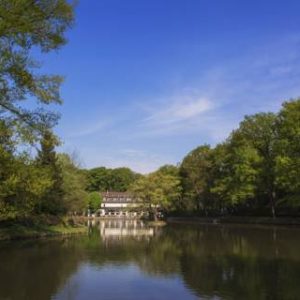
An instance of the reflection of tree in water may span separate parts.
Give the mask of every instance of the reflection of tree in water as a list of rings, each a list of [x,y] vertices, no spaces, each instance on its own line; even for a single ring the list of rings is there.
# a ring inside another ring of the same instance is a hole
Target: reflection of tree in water
[[[298,230],[247,227],[191,226],[187,227],[182,226],[168,226],[160,230],[151,238],[147,237],[138,239],[128,236],[114,241],[102,240],[97,229],[91,230],[88,236],[57,240],[10,243],[0,248],[0,299],[48,299],[64,286],[72,274],[76,273],[80,264],[87,263],[102,268],[108,265],[123,266],[135,264],[144,272],[149,275],[167,277],[180,276],[188,288],[197,295],[209,298],[217,295],[222,299],[297,299],[300,292],[299,278],[300,270],[300,242]],[[71,290],[76,294],[76,283]]]
[[[100,246],[100,251],[88,258],[100,264],[124,264],[135,263],[146,273],[155,276],[181,276],[188,287],[199,295],[210,297],[218,295],[225,299],[285,299],[296,299],[300,291],[300,287],[297,279],[300,273],[300,254],[298,250],[300,245],[300,240],[295,238],[300,233],[296,230],[247,227],[222,227],[214,226],[186,227],[181,225],[174,227],[165,227],[160,234],[155,236],[150,240],[137,240],[129,237],[118,242]]]
[[[78,264],[82,257],[82,253],[77,249],[76,242],[71,239],[59,239],[61,240],[30,241],[10,243],[1,247],[0,252],[0,299],[31,299],[50,299],[52,295],[56,293],[59,288],[63,286],[68,278],[76,271]]]
[[[285,230],[278,230],[276,240],[273,239],[272,229],[236,228],[203,226],[199,227],[192,227],[188,229],[180,227],[166,229],[166,235],[172,236],[174,247],[181,250],[177,259],[180,263],[180,272],[186,284],[199,295],[211,297],[218,294],[223,299],[297,299],[300,290],[298,279],[300,272],[300,254],[297,250],[300,245],[300,241],[294,244],[296,232],[299,236],[298,231],[293,232]]]

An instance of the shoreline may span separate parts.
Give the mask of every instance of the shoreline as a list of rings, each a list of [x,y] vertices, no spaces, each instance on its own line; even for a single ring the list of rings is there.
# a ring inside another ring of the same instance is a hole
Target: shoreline
[[[300,218],[292,217],[279,217],[275,218],[269,217],[264,217],[232,216],[227,217],[214,217],[216,218],[210,217],[169,217],[166,222],[172,224],[178,223],[176,224],[211,224],[215,225],[224,224],[249,225],[268,225],[273,226],[275,225],[297,227],[295,226],[300,226]]]
[[[28,226],[16,224],[9,226],[5,227],[0,227],[0,241],[18,240],[29,239],[38,239],[47,237],[62,236],[66,236],[76,234],[80,234],[87,233],[87,226],[76,226],[54,225]]]

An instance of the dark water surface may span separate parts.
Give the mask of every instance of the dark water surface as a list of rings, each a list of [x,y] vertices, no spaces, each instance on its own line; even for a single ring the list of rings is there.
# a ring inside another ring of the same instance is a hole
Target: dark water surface
[[[300,230],[293,228],[281,228],[242,226],[200,225],[189,226],[181,225],[170,225],[163,228],[149,228],[136,221],[105,221],[90,228],[89,234],[65,238],[0,243],[0,299],[26,299],[31,300],[56,299],[131,299],[236,299],[240,300],[253,299],[257,300],[264,299],[300,299]]]

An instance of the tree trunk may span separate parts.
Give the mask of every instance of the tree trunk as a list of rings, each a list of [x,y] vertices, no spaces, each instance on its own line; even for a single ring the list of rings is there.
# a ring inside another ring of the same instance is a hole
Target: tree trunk
[[[158,208],[154,207],[153,212],[153,217],[155,222],[158,221],[157,214],[157,209]]]
[[[270,194],[270,200],[271,208],[272,216],[275,220],[276,216],[275,202],[275,198],[276,196],[274,191],[273,190]]]

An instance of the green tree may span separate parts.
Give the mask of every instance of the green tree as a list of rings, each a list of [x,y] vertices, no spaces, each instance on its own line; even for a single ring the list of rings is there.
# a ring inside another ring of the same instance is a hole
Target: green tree
[[[129,187],[129,186],[140,176],[131,170],[131,169],[124,167],[120,168],[118,168],[111,170],[110,175],[110,189],[108,190],[113,190],[123,192],[127,191]]]
[[[0,220],[14,219],[17,218],[22,219],[30,216],[35,210],[46,191],[46,190],[52,186],[52,182],[47,173],[36,165],[26,153],[19,154],[15,154],[17,142],[13,135],[12,126],[3,120],[0,120],[0,162],[1,166],[0,171]]]
[[[99,168],[94,168],[86,171],[87,173],[87,191],[91,192],[96,191],[106,191],[108,186],[107,173],[108,173],[106,168],[104,167],[97,167]]]
[[[289,195],[290,205],[300,205],[300,197],[298,196],[300,192],[300,126],[300,99],[283,103],[283,107],[279,113],[277,121],[278,131],[278,139],[277,148],[278,154],[276,160],[277,184]]]
[[[14,162],[15,141],[13,139],[13,133],[7,122],[3,120],[0,120],[0,167],[0,198],[2,201],[9,194],[10,186],[10,181],[13,181],[12,174],[13,174]]]
[[[232,137],[225,143],[217,145],[213,152],[212,161],[211,178],[212,182],[210,190],[216,206],[222,212],[235,207],[252,202],[256,195],[257,174],[258,170],[257,168],[260,161],[257,152],[250,146],[241,144]]]
[[[174,210],[176,203],[180,198],[181,194],[181,188],[180,181],[179,177],[169,174],[164,173],[164,171],[158,171],[145,176],[144,176],[139,179],[132,185],[131,190],[134,194],[145,206],[153,216],[155,220],[157,220],[158,210],[170,211]]]
[[[58,162],[57,155],[55,151],[55,147],[59,145],[57,138],[53,134],[53,133],[48,130],[44,132],[43,138],[41,141],[41,148],[38,152],[38,155],[36,160],[37,166],[43,169],[45,173],[47,173],[52,183],[51,187],[49,187],[42,200],[39,208],[41,212],[53,214],[61,214],[65,213],[65,208],[63,202],[64,193],[63,186],[63,180],[62,169]]]
[[[34,71],[41,65],[33,58],[33,50],[39,50],[44,53],[60,48],[66,41],[64,34],[67,28],[71,27],[73,20],[73,5],[69,4],[66,0],[40,0],[36,1],[28,0],[17,1],[5,0],[0,1],[0,117],[13,117],[20,122],[21,126],[26,126],[39,131],[45,127],[51,127],[57,121],[57,115],[44,110],[44,106],[53,103],[61,103],[61,99],[59,93],[59,88],[63,78],[57,76],[40,74]],[[30,111],[21,105],[28,96],[33,97],[37,100],[38,106],[36,109]]]
[[[88,196],[89,209],[93,212],[97,211],[100,207],[102,202],[102,198],[99,192],[91,192]]]
[[[260,113],[250,116],[246,116],[244,121],[241,122],[238,130],[233,133],[233,138],[241,141],[239,142],[247,147],[251,147],[255,150],[259,157],[260,163],[257,167],[258,174],[257,175],[257,196],[268,199],[269,204],[271,208],[272,216],[276,216],[277,195],[276,174],[275,162],[277,154],[276,150],[277,132],[276,115],[272,113]]]
[[[104,167],[98,167],[87,171],[88,177],[87,190],[91,192],[94,191],[114,191],[123,192],[127,191],[129,187],[135,180],[139,178],[140,175],[134,172],[128,168],[124,168],[108,169]]]
[[[81,171],[76,163],[75,159],[69,155],[65,153],[61,153],[57,155],[58,164],[60,167],[62,174],[62,184],[63,196],[61,200],[63,203],[63,211],[77,215],[76,214],[84,212],[88,206],[88,194],[85,190],[86,186],[86,175]]]
[[[179,176],[179,168],[173,165],[164,165],[158,169],[158,172],[163,174],[175,176]]]
[[[40,209],[40,205],[44,203],[43,202],[48,191],[52,189],[53,183],[48,173],[42,168],[36,165],[29,157],[23,156],[24,157],[17,157],[14,165],[15,169],[14,176],[14,182],[13,193],[9,199],[10,206],[11,212],[14,212],[14,217],[22,220],[30,218]]]
[[[209,192],[210,186],[210,172],[212,165],[211,157],[212,151],[209,145],[205,145],[197,148],[190,152],[183,160],[180,166],[180,174],[182,179],[183,193],[186,209],[190,211],[197,210],[197,211],[204,210],[210,205],[210,196]]]

